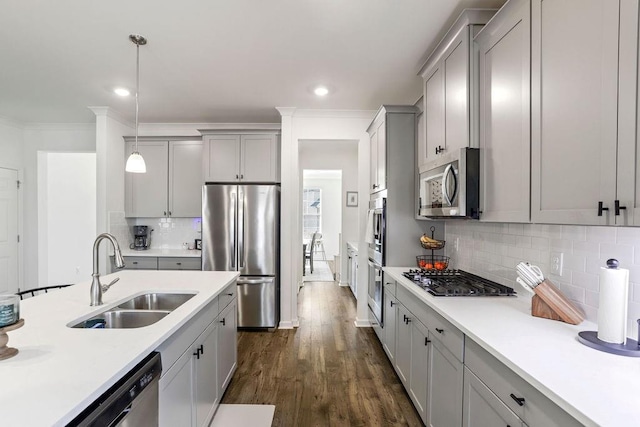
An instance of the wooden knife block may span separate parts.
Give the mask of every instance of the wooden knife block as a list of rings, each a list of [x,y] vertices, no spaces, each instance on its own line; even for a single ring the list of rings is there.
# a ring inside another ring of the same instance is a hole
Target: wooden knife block
[[[584,319],[584,315],[550,280],[546,279],[534,288],[535,295],[532,298],[532,315],[537,317],[546,318],[553,320],[557,320],[576,325],[581,323]]]

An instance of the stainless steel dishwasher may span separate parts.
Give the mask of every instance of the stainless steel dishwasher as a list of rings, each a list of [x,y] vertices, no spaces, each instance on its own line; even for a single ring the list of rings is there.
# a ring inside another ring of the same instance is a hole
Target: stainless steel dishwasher
[[[114,426],[127,427],[157,427],[159,422],[158,390],[158,383],[162,369],[160,356],[158,352],[153,352],[142,361],[113,386],[72,421],[68,426],[101,426],[110,427]]]

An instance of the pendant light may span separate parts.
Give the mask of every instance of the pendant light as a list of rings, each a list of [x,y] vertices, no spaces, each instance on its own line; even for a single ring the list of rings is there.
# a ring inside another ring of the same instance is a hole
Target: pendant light
[[[126,172],[139,173],[146,173],[146,165],[144,160],[138,150],[138,126],[139,122],[138,118],[139,102],[139,46],[148,44],[146,38],[140,35],[130,35],[129,38],[136,46],[136,83],[135,106],[135,141],[134,150],[127,160],[125,168]]]

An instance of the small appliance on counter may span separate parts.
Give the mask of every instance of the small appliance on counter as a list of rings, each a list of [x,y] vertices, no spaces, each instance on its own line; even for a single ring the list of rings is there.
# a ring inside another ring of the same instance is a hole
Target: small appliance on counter
[[[149,226],[141,225],[133,225],[134,243],[130,244],[130,249],[139,250],[145,250],[149,249],[151,242],[151,232],[154,230],[149,228]]]

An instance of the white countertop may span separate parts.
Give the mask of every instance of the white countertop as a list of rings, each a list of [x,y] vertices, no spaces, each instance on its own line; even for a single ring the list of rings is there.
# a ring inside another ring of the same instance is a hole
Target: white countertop
[[[357,253],[358,249],[358,242],[354,242],[351,241],[347,242],[347,245],[352,247]]]
[[[102,277],[102,283],[107,283],[116,276],[121,278],[103,297],[104,306],[90,307],[90,281],[85,282],[50,293],[21,301],[21,317],[26,321],[22,328],[9,332],[9,346],[17,348],[20,352],[14,357],[0,362],[0,424],[8,426],[54,426],[65,425],[217,296],[220,291],[238,277],[238,272],[162,271],[146,271],[126,270]],[[131,297],[150,291],[197,292],[195,296],[156,323],[143,328],[127,329],[75,329],[67,327],[68,323],[115,306]]]
[[[125,256],[150,257],[201,257],[201,250],[170,249],[152,249],[142,250],[122,249],[122,255]]]
[[[531,295],[514,283],[513,287],[518,291],[519,297],[473,298],[440,298],[432,296],[402,276],[402,272],[414,267],[384,267],[383,271],[461,330],[465,334],[566,411],[587,426],[619,427],[640,424],[640,358],[617,356],[592,349],[576,341],[578,332],[586,330],[597,330],[597,325],[586,321],[579,325],[570,325],[562,322],[530,316]]]

